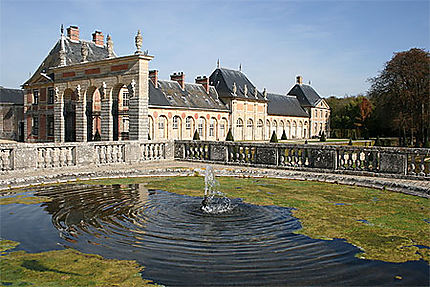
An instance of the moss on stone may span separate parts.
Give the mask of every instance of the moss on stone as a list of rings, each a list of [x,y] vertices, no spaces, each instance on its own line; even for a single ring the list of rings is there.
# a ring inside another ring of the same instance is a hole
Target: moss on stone
[[[0,257],[0,264],[1,284],[5,286],[95,286],[154,286],[151,281],[143,280],[140,273],[142,269],[137,262],[133,261],[106,259],[98,255],[85,254],[72,249],[67,249],[37,253],[28,253],[23,251],[11,252]],[[6,246],[10,245],[12,241],[2,240],[0,246]]]

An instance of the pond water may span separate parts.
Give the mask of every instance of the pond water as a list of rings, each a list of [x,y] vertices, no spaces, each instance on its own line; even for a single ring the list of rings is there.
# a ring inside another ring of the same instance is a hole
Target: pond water
[[[185,196],[159,190],[148,190],[143,184],[102,186],[92,185],[62,185],[33,189],[33,194],[52,197],[50,202],[29,205],[15,204],[3,205],[0,209],[0,237],[21,242],[17,249],[33,252],[39,252],[70,247],[86,253],[94,253],[110,258],[136,260],[145,267],[142,276],[168,286],[238,286],[329,285],[427,285],[429,281],[429,265],[423,260],[398,264],[359,259],[354,256],[360,250],[342,240],[317,240],[294,232],[301,228],[300,221],[291,215],[291,209],[273,206],[260,206],[243,203],[239,200],[231,200],[235,208],[224,214],[210,215],[201,211],[202,198]],[[401,276],[401,281],[395,278]]]

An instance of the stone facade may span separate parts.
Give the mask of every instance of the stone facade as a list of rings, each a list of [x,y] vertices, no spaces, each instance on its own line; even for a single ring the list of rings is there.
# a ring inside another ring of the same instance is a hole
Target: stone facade
[[[83,142],[97,140],[109,141],[134,140],[192,139],[196,131],[202,140],[224,141],[229,130],[231,130],[235,141],[268,141],[275,130],[279,140],[284,133],[288,139],[308,138],[319,135],[328,128],[329,108],[323,99],[309,86],[299,83],[290,91],[297,90],[299,95],[267,95],[266,91],[259,91],[242,72],[220,68],[216,69],[209,78],[204,76],[195,78],[195,83],[185,83],[185,75],[181,72],[172,74],[170,81],[158,80],[158,71],[149,71],[149,62],[153,57],[141,51],[143,40],[140,30],[135,39],[137,51],[134,55],[117,57],[113,51],[112,38],[108,35],[108,41],[105,46],[103,32],[95,31],[92,42],[79,39],[79,27],[72,26],[67,29],[67,37],[62,33],[60,39],[35,73],[23,86],[25,95],[24,112],[25,118],[24,122],[25,138],[26,142]],[[228,87],[218,86],[219,81],[229,83]]]

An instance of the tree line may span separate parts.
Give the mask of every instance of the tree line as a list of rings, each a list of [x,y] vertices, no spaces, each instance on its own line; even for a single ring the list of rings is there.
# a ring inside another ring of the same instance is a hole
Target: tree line
[[[331,97],[326,100],[331,108],[330,128],[332,137],[352,138],[389,137],[397,137],[401,146],[429,147],[430,127],[430,92],[429,88],[430,76],[430,53],[423,49],[413,48],[407,51],[395,53],[391,59],[384,65],[384,69],[375,77],[369,79],[371,86],[365,94],[343,98]]]

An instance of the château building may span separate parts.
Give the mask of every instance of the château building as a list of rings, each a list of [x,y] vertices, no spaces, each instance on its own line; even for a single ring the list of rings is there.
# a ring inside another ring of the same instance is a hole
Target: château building
[[[330,108],[311,86],[303,84],[301,75],[297,77],[295,85],[284,95],[269,93],[266,89],[260,90],[250,81],[242,71],[228,69],[218,66],[209,77],[205,76],[198,76],[193,83],[186,83],[184,72],[172,73],[169,80],[159,79],[157,70],[149,70],[149,62],[154,58],[141,49],[143,40],[140,30],[135,38],[137,50],[133,55],[117,56],[113,49],[113,42],[109,34],[105,43],[103,32],[97,31],[93,32],[91,41],[81,40],[78,26],[69,26],[66,36],[62,29],[60,38],[36,71],[23,85],[24,93],[24,124],[25,138],[27,142],[66,141],[176,139],[192,139],[197,130],[201,140],[224,140],[230,129],[235,140],[260,141],[270,139],[274,130],[280,139],[284,132],[288,139],[318,137],[323,132],[327,133]]]

